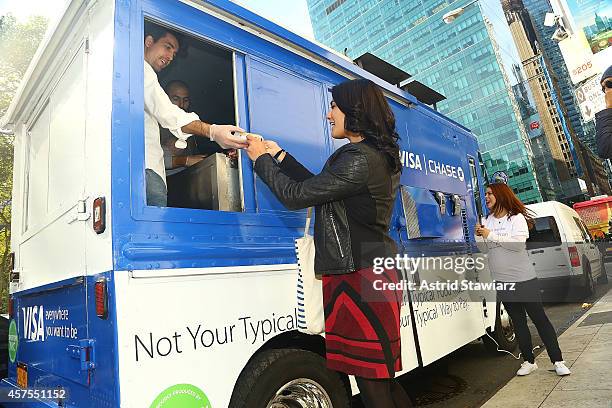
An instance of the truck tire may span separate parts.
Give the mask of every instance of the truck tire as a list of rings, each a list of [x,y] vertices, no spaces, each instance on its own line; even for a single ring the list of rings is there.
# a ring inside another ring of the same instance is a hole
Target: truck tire
[[[272,349],[261,352],[250,361],[239,377],[229,404],[229,408],[265,408],[272,407],[276,408],[311,407],[312,401],[318,401],[317,408],[350,408],[351,395],[348,385],[348,378],[344,378],[338,373],[328,369],[324,358],[314,352],[298,349]]]
[[[496,318],[494,330],[492,333],[488,328],[487,331],[488,335],[482,336],[483,343],[485,347],[490,353],[498,353],[498,344],[500,350],[504,350],[512,352],[518,347],[518,340],[510,317],[501,303],[498,301],[496,309]],[[497,343],[494,342],[489,336],[493,337]]]

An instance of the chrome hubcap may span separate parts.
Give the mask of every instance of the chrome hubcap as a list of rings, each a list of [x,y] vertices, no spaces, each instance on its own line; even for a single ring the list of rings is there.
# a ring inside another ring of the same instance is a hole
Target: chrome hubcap
[[[266,408],[333,408],[331,400],[324,388],[320,384],[310,379],[304,378],[300,378],[291,381],[282,386],[268,403]]]

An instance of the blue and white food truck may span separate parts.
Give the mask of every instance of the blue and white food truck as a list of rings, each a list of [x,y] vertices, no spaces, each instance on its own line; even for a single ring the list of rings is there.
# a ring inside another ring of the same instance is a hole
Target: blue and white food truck
[[[326,117],[332,85],[351,78],[369,78],[382,88],[396,116],[404,170],[390,229],[401,254],[463,258],[474,257],[473,228],[482,207],[484,174],[475,137],[466,129],[404,91],[323,46],[307,40],[226,0],[72,0],[41,45],[1,126],[14,129],[15,141],[12,234],[13,265],[10,282],[9,374],[1,383],[13,390],[31,390],[26,406],[97,407],[308,407],[308,401],[318,400],[319,407],[348,408],[354,380],[325,368],[323,336],[306,335],[297,330],[296,290],[297,264],[294,241],[304,234],[306,211],[288,211],[254,173],[252,163],[243,151],[236,159],[215,151],[176,180],[169,176],[169,202],[166,208],[145,205],[145,154],[143,96],[143,36],[145,23],[168,27],[184,35],[185,53],[159,74],[160,84],[177,78],[190,85],[193,108],[206,123],[232,123],[277,142],[315,173],[341,142],[332,139]],[[489,332],[505,334],[494,298],[464,290],[419,289],[404,289],[401,316],[403,373],[425,366]],[[405,275],[410,282],[455,280],[457,272],[436,268]],[[487,267],[467,269],[463,277],[474,282],[491,282]],[[215,148],[200,139],[198,149]]]

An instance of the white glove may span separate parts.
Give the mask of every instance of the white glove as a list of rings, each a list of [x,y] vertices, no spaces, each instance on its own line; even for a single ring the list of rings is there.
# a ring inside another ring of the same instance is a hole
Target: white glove
[[[246,140],[238,135],[235,135],[231,132],[245,132],[244,130],[236,126],[232,125],[221,125],[211,124],[209,130],[209,139],[218,143],[221,147],[225,149],[234,148],[244,148],[248,146]]]

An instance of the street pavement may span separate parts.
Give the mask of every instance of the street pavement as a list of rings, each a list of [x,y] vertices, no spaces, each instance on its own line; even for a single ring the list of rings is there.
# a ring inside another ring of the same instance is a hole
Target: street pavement
[[[595,295],[590,298],[575,302],[553,303],[545,304],[546,312],[557,332],[565,359],[573,373],[566,380],[559,377],[553,372],[546,371],[552,367],[534,325],[529,321],[533,344],[542,346],[535,353],[540,368],[530,376],[516,379],[516,373],[522,361],[504,353],[492,353],[486,350],[481,341],[472,342],[427,367],[416,370],[400,377],[399,380],[418,407],[438,408],[517,407],[525,408],[536,407],[541,405],[524,405],[524,399],[512,406],[511,401],[495,399],[505,396],[511,398],[526,382],[515,385],[517,380],[534,380],[531,388],[526,388],[524,393],[538,395],[543,398],[549,395],[556,399],[561,389],[551,388],[558,385],[564,387],[561,391],[568,391],[568,395],[581,393],[567,387],[574,387],[570,380],[578,382],[585,376],[595,383],[599,381],[609,384],[612,378],[610,369],[603,366],[611,367],[612,347],[601,351],[600,339],[607,331],[612,334],[612,324],[598,324],[604,328],[598,337],[597,325],[579,327],[587,316],[602,311],[605,306],[612,310],[612,264],[607,268],[611,283],[597,286]],[[606,364],[597,363],[592,369],[583,368],[584,363],[607,355]],[[580,355],[577,344],[584,344],[586,356],[574,367]],[[572,403],[568,403],[567,407],[589,407],[571,399]],[[353,408],[363,408],[361,402],[357,396],[353,401]],[[533,388],[537,389],[542,376],[546,378],[539,393],[534,393]],[[595,391],[594,396],[603,393],[612,394],[612,389]],[[558,406],[555,399],[551,399],[549,404],[541,407]],[[595,304],[592,308],[583,308],[583,302]],[[600,405],[591,406],[612,408],[612,405]],[[609,345],[612,341],[612,337],[606,337]],[[586,347],[595,340],[590,350]],[[591,359],[584,359],[587,355],[592,355]],[[581,335],[575,340],[570,340],[577,335]],[[518,348],[513,354],[518,354]]]
[[[527,376],[515,377],[481,407],[486,408],[589,408],[612,407],[612,378],[611,373],[612,357],[612,292],[610,290],[601,299],[559,337],[559,342],[567,366],[573,371],[571,375],[560,377],[555,374],[546,353],[541,353],[536,359],[539,369]]]

